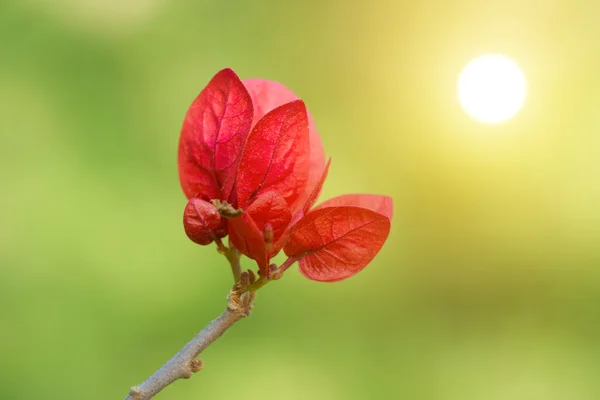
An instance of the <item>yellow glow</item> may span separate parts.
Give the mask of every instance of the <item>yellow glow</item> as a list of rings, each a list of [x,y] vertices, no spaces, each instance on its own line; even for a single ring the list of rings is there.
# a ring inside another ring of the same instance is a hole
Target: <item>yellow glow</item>
[[[463,108],[472,118],[485,123],[497,123],[502,122],[512,117],[522,108],[526,95],[526,81],[523,73],[516,63],[501,55],[485,55],[472,60],[460,73],[458,81],[458,97]]]

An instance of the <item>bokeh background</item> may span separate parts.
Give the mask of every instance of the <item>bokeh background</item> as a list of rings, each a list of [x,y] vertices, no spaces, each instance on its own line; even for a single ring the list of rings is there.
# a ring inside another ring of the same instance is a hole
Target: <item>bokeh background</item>
[[[176,152],[181,121],[191,101],[218,70],[231,66],[242,78],[259,77],[281,81],[303,98],[314,116],[332,165],[322,198],[350,192],[386,193],[395,199],[395,216],[389,240],[377,259],[358,276],[333,285],[306,281],[294,267],[283,280],[261,289],[253,316],[238,324],[204,353],[205,369],[189,381],[179,381],[157,397],[163,399],[272,399],[575,400],[600,398],[600,93],[600,2],[587,0],[331,1],[4,0],[0,5],[0,399],[119,399],[156,369],[224,308],[231,277],[226,263],[212,247],[200,247],[187,240],[181,222],[185,200],[177,179]],[[516,60],[528,77],[529,93],[524,109],[509,122],[491,127],[470,120],[460,108],[455,91],[459,70],[472,58],[492,51]]]

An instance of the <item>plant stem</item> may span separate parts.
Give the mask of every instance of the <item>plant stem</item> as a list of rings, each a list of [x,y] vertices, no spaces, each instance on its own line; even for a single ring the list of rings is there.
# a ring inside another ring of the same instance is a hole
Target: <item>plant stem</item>
[[[289,258],[284,261],[284,262],[275,272],[279,277],[294,263],[299,259],[295,257],[289,257]]]
[[[225,311],[209,324],[199,333],[172,358],[140,385],[132,387],[125,400],[146,400],[151,398],[176,380],[190,378],[194,372],[201,371],[204,362],[196,358],[200,353],[223,334],[228,328],[241,319],[249,315],[253,305],[255,294],[247,291],[240,292],[245,289],[236,284],[230,293],[228,306]]]
[[[234,246],[230,244],[229,251],[225,254],[231,266],[232,271],[234,280],[235,283],[239,280],[241,272],[241,266],[240,261],[241,255],[239,251]]]
[[[230,241],[229,247],[225,246],[220,238],[216,238],[215,241],[217,248],[218,252],[226,257],[230,264],[233,274],[234,282],[238,282],[241,272],[241,267],[240,260],[241,254]]]
[[[216,241],[219,252],[225,255],[229,262],[236,282],[233,287],[228,297],[228,305],[224,312],[209,324],[174,356],[140,385],[131,387],[130,391],[125,400],[146,400],[151,398],[176,380],[190,378],[192,374],[201,370],[203,366],[203,361],[195,358],[213,342],[221,336],[228,328],[241,319],[249,315],[253,305],[256,291],[274,279],[279,279],[282,275],[298,258],[289,257],[278,269],[274,271],[271,278],[262,276],[254,282],[249,285],[240,279],[241,274],[240,253],[233,245],[226,247],[219,238]]]
[[[270,280],[270,279],[263,276],[261,276],[253,283],[248,287],[248,291],[251,292],[255,292],[262,287],[267,284]]]

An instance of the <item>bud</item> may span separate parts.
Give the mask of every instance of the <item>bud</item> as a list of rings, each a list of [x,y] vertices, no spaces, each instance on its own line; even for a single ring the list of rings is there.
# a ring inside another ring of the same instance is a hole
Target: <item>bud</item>
[[[264,226],[263,231],[263,238],[266,245],[268,247],[272,246],[274,238],[274,232],[272,224],[268,223],[267,222]]]
[[[273,263],[271,263],[269,267],[269,278],[272,280],[276,280],[280,278],[281,277],[279,271],[278,273],[278,268],[277,264]]]
[[[252,270],[248,269],[247,272],[251,283],[254,283],[256,280],[256,276],[254,272]]]
[[[240,285],[242,288],[246,288],[251,284],[251,280],[250,276],[248,272],[245,271],[240,274],[239,281]]]
[[[183,221],[186,234],[192,241],[201,245],[208,245],[217,238],[225,236],[227,232],[223,228],[221,217],[215,207],[210,203],[198,198],[191,198],[185,208]]]

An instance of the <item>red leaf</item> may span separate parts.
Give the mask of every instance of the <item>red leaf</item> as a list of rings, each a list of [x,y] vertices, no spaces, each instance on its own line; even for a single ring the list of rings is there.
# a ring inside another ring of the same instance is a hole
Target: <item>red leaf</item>
[[[254,112],[253,125],[257,123],[262,117],[275,108],[300,98],[289,89],[278,82],[261,79],[247,79],[242,82],[246,87],[252,99],[254,107]],[[325,156],[322,143],[311,114],[307,111],[309,127],[309,174],[305,192],[301,197],[299,204],[303,204],[315,185],[321,177],[325,164]],[[293,214],[298,210],[293,209]]]
[[[268,272],[268,256],[263,235],[253,220],[248,213],[244,212],[240,217],[229,219],[229,236],[232,244],[243,254],[256,261],[261,272],[266,276]]]
[[[266,115],[259,121],[250,134],[243,152],[239,167],[237,181],[237,193],[238,205],[243,208],[248,204],[250,200],[269,190],[275,190],[284,198],[291,209],[295,207],[304,191],[308,176],[308,130],[306,110],[304,104],[300,99],[277,108]]]
[[[246,211],[251,217],[255,223],[259,231],[265,233],[265,224],[271,224],[273,236],[272,241],[273,243],[278,241],[288,226],[292,217],[291,212],[284,198],[274,191],[271,191],[260,196],[250,205]]]
[[[365,208],[383,215],[390,219],[393,217],[393,201],[391,197],[378,195],[366,194],[349,194],[332,198],[317,206],[314,210],[328,207],[351,206]]]
[[[226,227],[216,209],[212,204],[198,198],[190,199],[185,208],[183,221],[186,234],[192,241],[201,245],[209,245],[215,238],[227,235]]]
[[[254,125],[265,115],[274,109],[283,105],[299,99],[299,97],[281,83],[273,81],[261,79],[246,79],[242,81],[252,99],[254,112],[253,125]]]
[[[241,253],[256,261],[262,274],[269,275],[268,267],[271,257],[280,251],[283,236],[291,220],[291,213],[285,200],[276,192],[270,191],[257,198],[247,209],[241,217],[229,220],[229,232],[232,243],[239,249]]]
[[[324,208],[312,211],[298,222],[284,250],[288,256],[299,258],[300,272],[311,280],[330,282],[341,280],[349,277],[361,271],[378,253],[388,236],[390,228],[390,219],[386,216],[364,208],[345,206]]]
[[[229,69],[224,69],[215,75],[194,101],[186,114],[180,137],[178,162],[180,180],[185,195],[189,198],[197,196],[207,199],[219,198],[228,199],[234,184],[239,159],[252,123],[253,110],[252,101],[245,87],[234,72]]]

